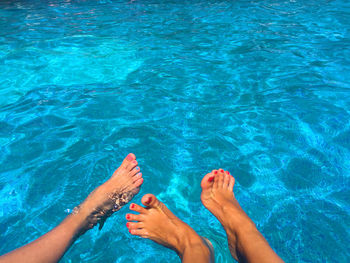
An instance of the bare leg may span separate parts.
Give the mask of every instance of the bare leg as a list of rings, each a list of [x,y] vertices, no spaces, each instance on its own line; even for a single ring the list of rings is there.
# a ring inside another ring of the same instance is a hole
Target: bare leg
[[[201,199],[205,207],[220,221],[226,232],[231,254],[238,262],[255,262],[262,263],[266,262],[270,263],[275,262],[284,262],[272,249],[266,240],[258,230],[253,222],[243,210],[240,206],[235,197],[233,192],[233,188],[235,181],[233,177],[226,171],[219,169],[220,170],[215,170],[205,176],[201,183],[202,190]]]
[[[62,223],[49,232],[30,243],[0,257],[0,263],[6,262],[55,262],[59,261],[71,244],[81,235],[99,223],[101,229],[108,216],[119,209],[124,205],[131,200],[134,195],[138,193],[140,187],[143,181],[138,164],[133,154],[129,154],[125,159],[122,164],[114,173],[111,178],[92,192],[81,205],[75,208],[72,214],[68,216]]]
[[[183,262],[193,263],[194,262],[209,262],[213,259],[210,249],[204,240],[189,226],[178,218],[162,203],[152,194],[144,195],[141,201],[146,207],[145,208],[136,204],[131,204],[130,209],[140,213],[138,214],[127,214],[126,219],[134,222],[128,222],[127,225],[131,234],[150,239],[159,244],[174,250],[179,256]]]

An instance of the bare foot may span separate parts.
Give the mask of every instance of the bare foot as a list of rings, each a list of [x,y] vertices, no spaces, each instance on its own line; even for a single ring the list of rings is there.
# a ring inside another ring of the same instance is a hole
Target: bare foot
[[[234,195],[233,190],[235,179],[231,176],[229,172],[222,169],[214,170],[203,178],[201,184],[202,189],[201,200],[203,204],[221,223],[226,231],[229,242],[230,252],[237,261],[239,256],[237,253],[237,235],[239,231],[245,231],[245,229],[251,229],[256,227],[240,206]]]
[[[210,250],[210,245],[203,239],[189,226],[178,218],[162,203],[152,194],[146,194],[141,201],[146,207],[145,208],[136,204],[131,204],[130,209],[139,213],[140,214],[127,214],[126,219],[130,221],[137,221],[135,222],[128,222],[127,225],[131,234],[150,239],[177,252],[183,262],[211,262],[212,254]]]
[[[86,198],[84,202],[73,210],[73,214],[79,214],[86,218],[84,226],[82,227],[81,234],[95,226],[98,222],[100,224],[99,229],[103,227],[104,223],[107,218],[126,204],[139,192],[140,187],[143,182],[142,174],[139,167],[134,154],[130,153],[124,160],[120,167],[118,168],[108,180],[97,188]]]

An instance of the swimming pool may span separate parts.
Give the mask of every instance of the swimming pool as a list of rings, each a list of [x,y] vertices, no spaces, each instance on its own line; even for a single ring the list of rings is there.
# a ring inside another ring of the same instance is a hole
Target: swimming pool
[[[135,152],[146,180],[140,193],[136,198],[137,203],[144,193],[153,192],[177,215],[214,244],[217,262],[231,262],[224,231],[216,220],[200,203],[200,180],[210,170],[221,167],[230,171],[237,178],[236,197],[272,246],[286,262],[345,262],[349,260],[350,218],[349,170],[350,166],[350,60],[350,4],[346,1],[173,1],[1,1],[0,9],[0,255],[36,238],[60,222],[68,211],[85,198],[87,194],[110,175],[128,152]],[[96,228],[79,239],[64,257],[63,262],[177,262],[176,254],[149,241],[130,236],[125,226],[124,215],[128,209],[124,208],[108,220],[100,233]]]

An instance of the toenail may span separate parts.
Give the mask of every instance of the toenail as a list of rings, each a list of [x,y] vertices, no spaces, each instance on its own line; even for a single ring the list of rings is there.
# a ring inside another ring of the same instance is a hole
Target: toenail
[[[132,161],[133,159],[133,157],[131,153],[129,153],[127,157],[126,157],[128,161]]]
[[[149,197],[147,201],[146,200],[146,204],[148,204],[152,201],[152,197]]]
[[[136,206],[133,204],[131,204],[131,208],[134,208]]]
[[[220,169],[220,172],[223,173],[225,171],[222,169]]]
[[[130,220],[128,219],[130,219],[130,215],[127,214],[126,217],[126,219]]]
[[[140,176],[141,178],[142,174],[143,173],[137,173],[136,176]]]
[[[136,164],[137,164],[137,161],[135,160],[131,163]]]
[[[211,182],[214,180],[214,177],[209,177],[208,181]]]
[[[229,174],[229,171],[226,171],[226,174]]]
[[[217,171],[214,171],[214,174],[217,174]]]
[[[131,233],[131,230],[129,230],[129,233]]]
[[[138,171],[141,169],[137,166],[135,169]]]
[[[129,223],[126,223],[126,227],[129,228]]]

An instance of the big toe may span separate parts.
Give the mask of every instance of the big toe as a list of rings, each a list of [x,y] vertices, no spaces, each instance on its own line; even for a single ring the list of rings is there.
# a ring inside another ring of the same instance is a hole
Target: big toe
[[[215,177],[214,172],[216,170],[214,170],[210,173],[209,173],[203,177],[202,181],[201,182],[201,187],[204,191],[205,190],[211,187],[213,183],[214,177]]]
[[[147,194],[143,196],[141,200],[142,204],[148,207],[154,208],[159,207],[160,203],[160,201],[152,194]]]
[[[133,153],[129,153],[123,161],[121,165],[121,167],[126,168],[130,163],[131,162],[136,159],[136,157]]]

